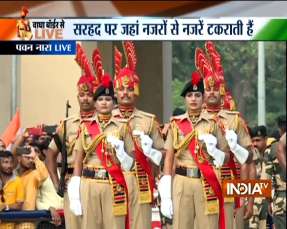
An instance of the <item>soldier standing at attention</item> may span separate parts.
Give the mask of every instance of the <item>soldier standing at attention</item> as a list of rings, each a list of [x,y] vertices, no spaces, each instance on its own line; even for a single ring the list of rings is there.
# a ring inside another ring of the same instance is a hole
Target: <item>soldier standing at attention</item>
[[[198,229],[216,228],[225,229],[224,203],[219,176],[219,169],[225,162],[229,160],[227,143],[221,132],[218,128],[214,119],[207,113],[202,112],[202,108],[204,92],[204,85],[203,80],[199,72],[193,72],[191,78],[182,90],[181,96],[185,98],[186,108],[186,113],[172,118],[170,127],[165,144],[166,154],[164,165],[164,176],[160,179],[158,187],[159,193],[161,197],[161,211],[163,215],[169,218],[173,218],[173,229],[181,229],[194,228],[194,223],[196,219]],[[172,169],[175,163],[175,175],[172,182]]]
[[[153,190],[155,186],[155,176],[153,172],[153,165],[159,166],[162,156],[162,152],[159,150],[163,150],[164,142],[160,131],[160,127],[155,115],[139,110],[135,107],[136,98],[139,94],[139,79],[135,71],[137,62],[135,48],[133,43],[127,40],[124,44],[127,60],[127,67],[121,68],[122,54],[115,48],[115,73],[114,86],[118,104],[118,108],[113,111],[114,118],[118,120],[127,122],[127,128],[128,132],[131,137],[131,142],[124,142],[129,149],[127,153],[134,159],[134,166],[130,172],[125,172],[125,178],[127,183],[129,194],[129,205],[131,224],[130,223],[132,229],[151,229],[151,215],[152,217],[151,204],[153,201]]]
[[[249,176],[248,171],[246,167],[251,166],[254,170],[254,165],[252,161],[252,144],[245,122],[240,116],[239,112],[233,110],[235,105],[229,92],[225,90],[224,73],[221,63],[221,56],[217,51],[213,42],[207,41],[205,45],[206,52],[199,48],[196,49],[195,54],[195,65],[204,77],[205,95],[205,112],[213,116],[227,141],[230,149],[230,159],[228,163],[221,167],[220,172],[220,176],[221,180],[239,178],[241,173],[241,179],[247,179]],[[225,198],[226,228],[232,229],[234,226],[234,216],[233,212],[234,204],[239,207],[239,198]],[[244,218],[250,218],[252,214],[253,199],[250,199],[246,207]]]
[[[81,125],[81,132],[75,147],[76,156],[75,163],[74,175],[68,185],[68,194],[70,202],[70,209],[77,215],[83,215],[81,229],[129,229],[128,212],[128,194],[127,187],[121,167],[125,170],[129,170],[133,163],[133,159],[129,157],[124,148],[125,125],[123,125],[112,117],[112,113],[114,101],[114,93],[112,80],[109,75],[103,73],[101,57],[98,48],[93,55],[94,65],[97,70],[97,78],[99,83],[94,94],[96,109],[96,114],[88,120],[85,120]]]
[[[263,164],[263,162],[265,155],[269,150],[269,146],[267,146],[267,130],[265,126],[257,126],[253,128],[252,128],[250,132],[251,137],[253,146],[258,150],[259,156],[257,160],[255,161],[256,167],[256,177],[257,179],[261,179],[264,174],[262,174]],[[254,200],[253,212],[253,216],[249,219],[245,226],[245,228],[256,229],[265,229],[266,227],[266,222],[268,210],[268,203],[265,198],[260,197],[256,197]]]
[[[75,155],[73,155],[73,151],[77,137],[78,137],[80,123],[85,119],[93,116],[95,112],[93,96],[93,91],[94,93],[96,83],[94,78],[86,56],[82,48],[78,43],[77,48],[77,52],[76,61],[84,71],[84,75],[81,76],[77,84],[78,92],[77,96],[79,104],[80,110],[79,114],[67,117],[60,125],[58,128],[57,133],[59,137],[60,144],[56,142],[56,138],[52,140],[49,146],[49,150],[47,156],[47,167],[51,178],[56,190],[63,189],[63,187],[59,187],[59,177],[57,171],[57,159],[58,155],[62,150],[61,144],[65,143],[67,151],[67,171],[63,171],[66,175],[65,181],[67,182],[73,173],[73,166]],[[76,216],[70,211],[69,206],[69,201],[67,197],[67,193],[64,191],[64,210],[66,229],[77,229],[81,228],[81,218]],[[66,139],[63,141],[64,133],[64,129],[66,129]],[[67,185],[62,183],[61,185]]]

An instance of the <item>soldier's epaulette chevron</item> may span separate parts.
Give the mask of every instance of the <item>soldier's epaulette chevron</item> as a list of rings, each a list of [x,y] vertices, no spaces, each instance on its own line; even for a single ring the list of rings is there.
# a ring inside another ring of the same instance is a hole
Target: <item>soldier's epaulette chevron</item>
[[[155,115],[150,113],[139,110],[141,111],[139,111],[140,115],[141,115],[151,118],[155,118]]]
[[[170,117],[169,121],[172,122],[177,120],[180,119],[176,117],[178,116],[174,116]]]
[[[237,111],[223,110],[228,114],[235,115],[239,115],[240,113],[241,112]]]

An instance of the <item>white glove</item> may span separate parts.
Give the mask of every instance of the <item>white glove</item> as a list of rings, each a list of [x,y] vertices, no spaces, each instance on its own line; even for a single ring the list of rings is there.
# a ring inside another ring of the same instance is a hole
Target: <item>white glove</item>
[[[141,147],[145,155],[149,158],[157,165],[159,165],[161,161],[162,157],[162,153],[160,151],[153,148],[152,147],[153,141],[149,136],[144,134],[143,132],[138,130],[134,130],[133,133],[133,135],[137,135],[140,137],[141,141]]]
[[[207,149],[207,153],[214,158],[214,160],[213,162],[216,167],[219,167],[223,165],[225,156],[225,153],[217,148],[216,149],[217,140],[213,135],[209,134],[202,134],[204,135],[199,135],[198,138],[200,141],[204,141],[205,144]]]
[[[162,158],[162,152],[153,148],[152,148],[150,152],[150,157],[154,163],[158,166],[159,166]]]
[[[67,191],[70,204],[70,210],[77,216],[83,215],[82,214],[82,208],[80,200],[80,177],[78,176],[72,176],[67,186]]]
[[[225,137],[227,141],[231,151],[232,151],[237,160],[242,164],[244,164],[246,161],[249,155],[249,154],[248,150],[247,150],[238,144],[237,143],[237,134],[232,130],[226,130]]]
[[[133,158],[131,157],[125,152],[124,147],[124,142],[113,136],[109,136],[108,135],[107,140],[114,148],[116,152],[116,155],[121,164],[121,165],[125,171],[129,171],[132,168],[133,164]]]
[[[158,191],[160,195],[161,201],[161,205],[160,209],[162,214],[166,217],[172,219],[173,213],[173,208],[171,196],[171,175],[165,175],[159,180],[158,187]]]
[[[141,141],[141,147],[143,151],[146,156],[149,156],[150,152],[150,151],[152,148],[153,141],[149,136],[144,134],[144,132],[138,130],[134,130],[133,133],[133,135],[139,136]]]

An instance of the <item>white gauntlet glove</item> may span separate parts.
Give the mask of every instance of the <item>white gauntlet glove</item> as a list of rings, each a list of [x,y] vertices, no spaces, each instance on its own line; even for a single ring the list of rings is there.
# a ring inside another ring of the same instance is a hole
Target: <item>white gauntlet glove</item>
[[[107,136],[107,140],[114,148],[116,152],[116,155],[122,166],[125,171],[129,171],[132,167],[133,163],[133,158],[131,157],[125,152],[124,147],[124,142],[113,136]]]
[[[232,130],[226,130],[225,137],[227,141],[230,148],[230,149],[236,158],[240,163],[240,164],[244,164],[246,161],[249,155],[249,154],[248,150],[247,150],[238,144],[237,143],[237,134]]]
[[[161,201],[161,205],[160,209],[162,214],[166,217],[172,219],[173,213],[173,208],[171,196],[171,175],[165,175],[159,180],[158,187],[158,191],[160,195]]]
[[[203,135],[199,135],[198,138],[199,140],[204,142],[206,146],[207,150],[207,152],[210,156],[214,158],[214,160],[213,162],[216,167],[219,167],[223,165],[225,156],[225,153],[217,148],[216,149],[217,139],[213,135],[209,134],[201,134]]]
[[[67,186],[67,191],[70,204],[70,210],[77,216],[83,215],[82,214],[82,208],[80,200],[80,177],[78,176],[72,176]]]
[[[149,158],[157,165],[159,165],[161,161],[162,157],[162,153],[160,151],[153,148],[152,147],[153,141],[149,136],[144,134],[143,132],[138,130],[134,130],[132,135],[139,136],[141,140],[141,147],[145,155]]]

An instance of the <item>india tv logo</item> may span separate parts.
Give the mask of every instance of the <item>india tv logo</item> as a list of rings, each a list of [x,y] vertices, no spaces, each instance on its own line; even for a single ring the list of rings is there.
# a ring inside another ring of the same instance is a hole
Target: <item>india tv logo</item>
[[[271,198],[272,188],[272,181],[270,180],[262,180],[250,179],[244,180],[236,179],[234,180],[223,180],[222,186],[223,196],[226,197],[262,197]]]
[[[30,21],[25,17],[27,16],[29,12],[27,8],[26,7],[22,7],[21,12],[21,18],[17,20],[17,37],[18,37],[22,40],[31,40],[33,36],[32,31],[31,33]]]

